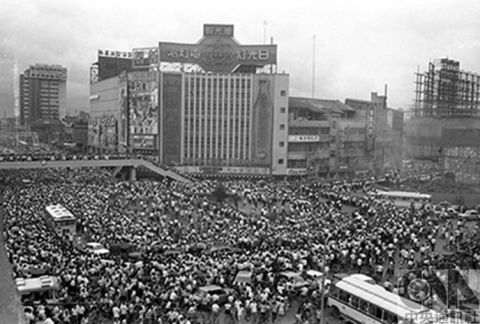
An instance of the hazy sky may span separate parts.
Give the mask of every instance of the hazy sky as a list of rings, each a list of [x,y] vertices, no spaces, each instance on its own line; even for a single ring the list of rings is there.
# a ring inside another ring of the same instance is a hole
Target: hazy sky
[[[67,94],[70,108],[88,108],[89,82],[89,65],[96,61],[97,49],[130,50],[135,47],[155,46],[161,41],[195,43],[201,38],[203,23],[223,23],[235,25],[235,38],[242,44],[261,44],[264,40],[264,20],[266,25],[267,40],[273,37],[278,47],[278,71],[290,73],[290,94],[298,96],[312,96],[313,35],[316,35],[316,91],[316,97],[327,99],[355,98],[368,100],[372,90],[383,94],[384,84],[388,84],[388,104],[394,108],[407,108],[413,101],[414,75],[418,66],[424,71],[429,60],[446,56],[461,62],[461,68],[480,73],[480,0],[370,0],[262,1],[258,0],[224,1],[111,0],[0,0],[0,114],[7,108],[8,114],[13,114],[13,63],[16,57],[19,74],[34,63],[62,64],[68,68]]]

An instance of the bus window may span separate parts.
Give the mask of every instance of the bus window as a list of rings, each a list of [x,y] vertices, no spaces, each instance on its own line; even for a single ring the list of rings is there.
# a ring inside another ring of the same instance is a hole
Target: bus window
[[[364,300],[360,300],[360,307],[359,305],[360,310],[365,311],[363,312],[368,312],[369,307],[369,303],[368,302]]]
[[[398,323],[398,317],[395,315],[387,311],[384,311],[383,317],[384,321],[388,324],[393,324]]]
[[[342,290],[340,290],[340,294],[339,299],[344,302],[347,303],[348,303],[350,296],[350,294]]]
[[[373,316],[379,319],[382,319],[383,315],[383,309],[375,305],[371,304],[369,306],[368,313]]]
[[[360,301],[358,297],[354,296],[353,296],[351,300],[351,305],[356,308],[358,309],[359,307]]]

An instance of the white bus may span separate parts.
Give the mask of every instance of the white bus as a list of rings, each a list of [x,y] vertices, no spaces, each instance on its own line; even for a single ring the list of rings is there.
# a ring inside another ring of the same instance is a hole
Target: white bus
[[[59,289],[59,281],[57,277],[51,276],[42,276],[35,278],[15,278],[16,286],[20,296],[23,303],[32,303],[44,301],[48,303],[53,303],[57,301],[57,292]]]
[[[348,321],[353,323],[372,324],[411,324],[430,323],[437,322],[436,313],[432,310],[402,297],[397,294],[387,291],[384,287],[377,285],[372,278],[362,274],[354,274],[346,276],[334,284],[328,298],[328,305],[333,308],[334,315],[341,316]]]
[[[61,205],[50,205],[45,208],[46,212],[46,219],[50,226],[58,235],[62,237],[67,236],[71,239],[75,238],[76,232],[76,221],[74,216],[71,212]]]
[[[387,201],[392,203],[396,206],[402,208],[410,208],[413,203],[414,208],[419,209],[427,205],[431,204],[431,195],[416,192],[394,191],[386,191],[378,190],[372,194],[377,199],[383,201]]]

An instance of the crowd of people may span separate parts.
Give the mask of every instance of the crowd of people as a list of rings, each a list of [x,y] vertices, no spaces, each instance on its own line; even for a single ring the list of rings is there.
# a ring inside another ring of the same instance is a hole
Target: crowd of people
[[[306,276],[307,270],[317,270],[324,273],[359,272],[368,274],[380,281],[393,281],[398,274],[396,268],[400,264],[409,269],[418,268],[431,269],[450,265],[480,269],[480,243],[477,225],[473,228],[427,209],[399,209],[387,202],[379,201],[368,195],[377,183],[374,178],[350,179],[325,182],[250,180],[223,181],[222,186],[230,192],[231,201],[219,202],[212,194],[219,185],[217,181],[205,180],[189,183],[143,180],[132,182],[117,182],[108,171],[96,169],[47,170],[4,172],[0,175],[0,184],[4,192],[3,205],[6,248],[14,277],[30,278],[34,267],[59,278],[60,288],[57,296],[61,302],[53,306],[40,299],[40,305],[26,309],[30,323],[100,323],[104,320],[116,323],[276,323],[297,304],[296,323],[319,323],[321,315],[321,299],[329,292],[323,281]],[[55,235],[45,220],[43,212],[48,204],[62,204],[76,216],[78,239],[72,240]],[[109,248],[121,244],[131,245],[139,252],[135,258],[123,255],[98,256],[81,248],[84,242],[98,242]],[[214,294],[203,293],[200,287],[220,286],[224,293]],[[458,253],[442,254],[437,245],[446,240],[450,250],[458,249]],[[383,179],[397,184],[401,175],[392,172]],[[238,280],[239,271],[250,273],[246,280]],[[285,274],[299,273],[303,280]]]

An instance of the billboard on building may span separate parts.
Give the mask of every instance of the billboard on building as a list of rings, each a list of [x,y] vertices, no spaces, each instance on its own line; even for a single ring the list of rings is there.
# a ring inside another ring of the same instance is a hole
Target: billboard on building
[[[98,64],[92,64],[90,68],[90,84],[93,84],[98,82],[99,80],[99,68]]]
[[[271,150],[273,119],[273,105],[271,87],[269,79],[259,79],[255,87],[257,90],[254,96],[252,137],[253,141],[252,145],[253,153],[252,155],[253,161],[256,165],[270,165],[272,158]]]
[[[158,47],[153,47],[151,48],[141,48],[133,49],[133,68],[148,68],[150,65],[155,64],[159,64]]]
[[[197,64],[202,67],[205,71],[231,73],[238,65],[244,65],[263,66],[271,64],[276,64],[277,58],[277,49],[276,45],[240,45],[233,37],[233,25],[204,25],[204,37],[196,44],[173,43],[159,42],[159,54],[160,62],[171,62]]]
[[[117,147],[117,138],[118,122],[114,115],[105,115],[104,116],[97,118],[98,128],[99,132],[98,137],[99,135],[99,146],[105,149],[116,151]]]
[[[97,64],[98,68],[98,81],[117,76],[123,71],[132,71],[132,52],[123,51],[105,50],[98,50],[98,60]]]
[[[128,113],[129,135],[133,144],[133,138],[141,138],[138,135],[158,136],[159,106],[158,72],[142,71],[137,71],[128,73]],[[150,147],[153,151],[157,147]]]
[[[99,134],[100,134],[99,128],[99,124],[97,118],[91,118],[89,121],[87,133],[88,140],[88,144],[89,146],[98,147],[100,146],[100,138]]]
[[[182,99],[182,76],[179,74],[174,74],[164,73],[162,76],[162,105],[163,117],[162,148],[163,152],[162,153],[163,161],[168,164],[174,164],[180,162],[181,158],[181,133],[181,121],[182,115],[181,111]]]
[[[128,103],[128,94],[127,85],[126,74],[120,76],[119,91],[120,111],[120,118],[118,124],[118,139],[120,146],[124,147],[128,147],[128,122],[129,118]]]

